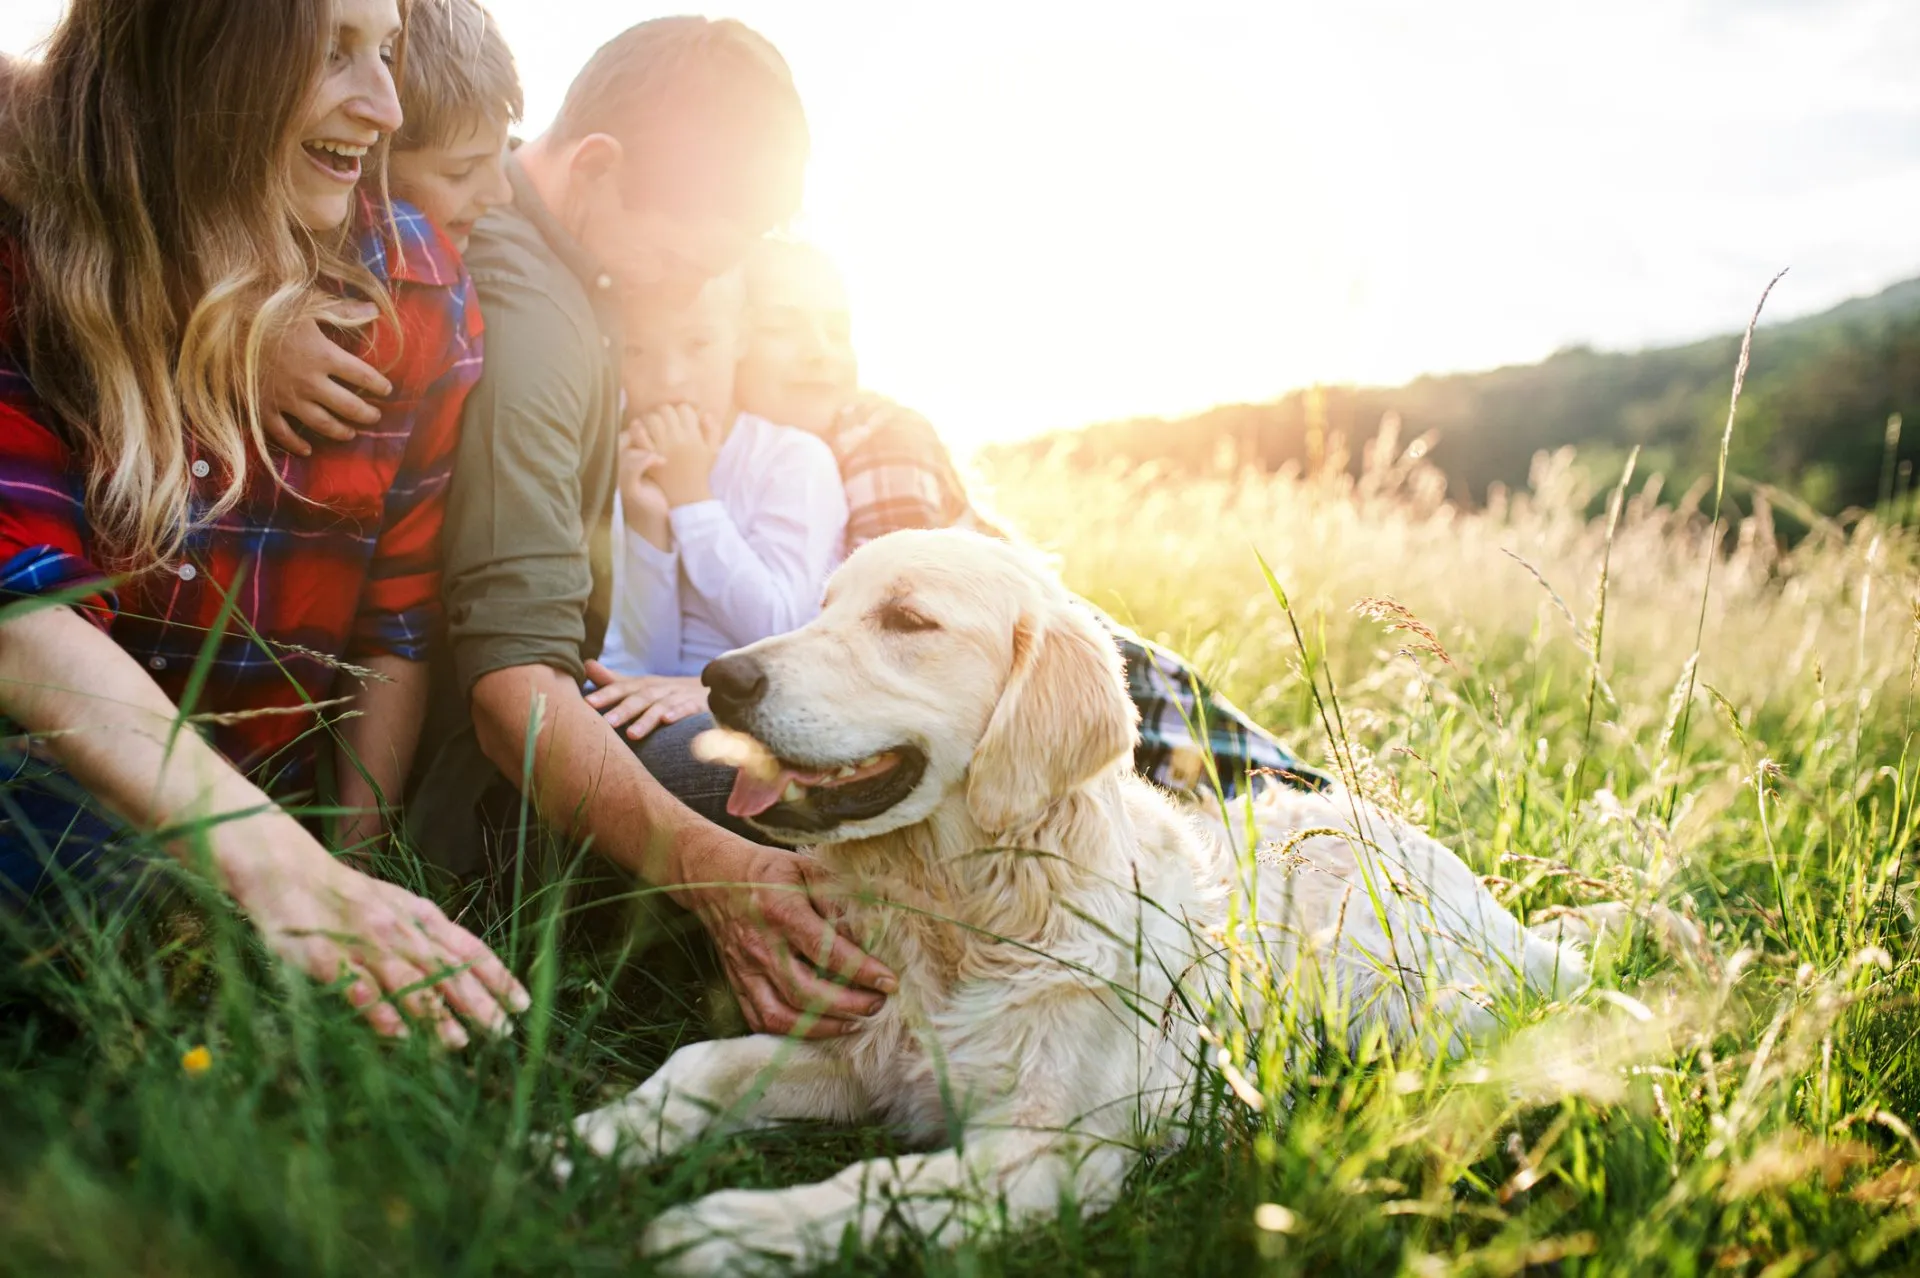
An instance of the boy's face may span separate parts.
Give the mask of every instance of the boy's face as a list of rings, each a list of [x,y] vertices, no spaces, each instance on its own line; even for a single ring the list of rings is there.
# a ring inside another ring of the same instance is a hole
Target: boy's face
[[[482,120],[474,123],[466,132],[446,144],[392,153],[389,160],[390,187],[395,196],[416,206],[447,234],[460,252],[465,253],[473,226],[489,209],[511,202],[512,194],[506,175],[508,127],[505,121],[494,123]]]
[[[628,289],[623,309],[624,343],[621,372],[629,416],[668,404],[688,404],[719,425],[729,423],[734,410],[734,374],[739,352],[742,287],[737,271],[712,280],[687,305],[637,289]]]
[[[761,250],[770,255],[763,270],[756,270],[747,309],[747,334],[736,378],[736,397],[742,410],[781,424],[821,434],[858,389],[857,366],[851,340],[849,306],[839,279],[825,257],[805,249],[770,244]]]

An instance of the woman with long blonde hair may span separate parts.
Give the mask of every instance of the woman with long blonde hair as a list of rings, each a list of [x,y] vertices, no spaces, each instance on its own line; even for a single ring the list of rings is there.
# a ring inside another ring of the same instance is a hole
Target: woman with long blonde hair
[[[395,0],[73,0],[39,60],[13,66],[0,84],[0,718],[0,839],[0,908],[58,878],[101,874],[127,827],[150,832],[225,887],[280,955],[323,982],[347,978],[348,997],[384,1032],[404,1032],[401,1008],[454,1044],[466,1040],[457,1015],[493,1028],[526,994],[485,946],[424,900],[339,862],[271,795],[305,793],[332,761],[341,803],[370,811],[400,787],[424,711],[424,642],[438,624],[436,540],[462,400],[480,371],[479,318],[458,255],[421,217],[377,198],[386,140],[400,123],[395,81],[405,27]],[[297,458],[267,448],[260,384],[280,345],[329,296],[371,305],[380,318],[341,337],[391,382],[379,427]],[[345,704],[355,717],[330,724],[318,712]]]

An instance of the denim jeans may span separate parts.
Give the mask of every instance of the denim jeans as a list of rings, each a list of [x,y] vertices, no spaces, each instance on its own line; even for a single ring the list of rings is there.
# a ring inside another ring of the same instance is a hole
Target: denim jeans
[[[9,742],[0,742],[0,909],[46,894],[58,880],[84,889],[98,885],[124,858],[115,855],[115,845],[127,832],[57,765],[33,757]]]
[[[712,823],[756,842],[771,843],[765,835],[727,813],[726,806],[737,770],[707,763],[693,757],[691,746],[695,737],[714,726],[711,717],[705,713],[657,728],[639,743],[632,743],[636,756],[649,773],[680,801]]]

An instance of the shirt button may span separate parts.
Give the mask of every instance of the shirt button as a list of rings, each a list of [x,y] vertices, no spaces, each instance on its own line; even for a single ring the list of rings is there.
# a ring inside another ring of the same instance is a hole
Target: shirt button
[[[191,464],[191,473],[197,478],[206,478],[210,473],[210,465],[205,459],[196,459]]]
[[[157,656],[149,657],[147,664],[149,668],[155,671],[161,671],[166,669],[168,664],[167,660],[163,657]]]
[[[183,563],[178,570],[178,576],[182,581],[191,582],[197,577],[197,569],[192,563]]]
[[[611,349],[612,341],[610,336],[603,335],[602,339],[603,349]]]
[[[611,289],[614,282],[613,278],[609,273],[603,272],[596,276],[594,283],[597,288],[603,291]]]

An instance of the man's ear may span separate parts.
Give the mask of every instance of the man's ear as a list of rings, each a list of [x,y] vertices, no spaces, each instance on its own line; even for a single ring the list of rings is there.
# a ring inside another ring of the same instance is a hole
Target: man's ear
[[[1015,656],[1012,673],[970,763],[967,798],[974,821],[987,833],[1004,833],[1030,825],[1061,799],[1134,750],[1138,712],[1125,690],[1119,655],[1112,641],[1078,608],[1061,607],[1041,623],[1023,615],[1015,630]]]
[[[624,160],[624,146],[616,137],[603,133],[591,133],[582,138],[574,145],[568,167],[577,182],[587,184],[617,176]]]

